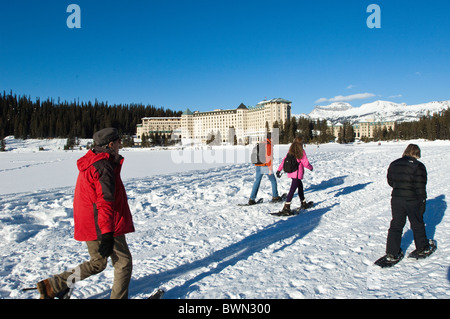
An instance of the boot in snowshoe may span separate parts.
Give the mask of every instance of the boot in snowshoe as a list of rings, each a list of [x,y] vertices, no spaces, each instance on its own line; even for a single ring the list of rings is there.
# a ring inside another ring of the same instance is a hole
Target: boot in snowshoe
[[[285,203],[282,210],[279,212],[280,216],[288,216],[292,215],[292,212],[290,208],[290,203]]]
[[[56,294],[54,293],[52,288],[48,279],[46,279],[37,283],[37,290],[39,291],[40,295],[40,299],[54,299],[56,296]]]
[[[400,249],[400,251],[397,255],[389,254],[386,255],[378,259],[374,264],[379,266],[383,268],[391,267],[393,266],[402,260],[404,256],[403,252]]]
[[[165,292],[163,289],[158,289],[147,298],[149,299],[162,299],[163,296]]]
[[[277,197],[273,197],[271,201],[271,203],[281,202],[283,199],[279,196]]]
[[[285,192],[282,196],[273,197],[271,201],[269,202],[271,203],[275,203],[284,201],[286,199],[287,195]]]
[[[241,203],[237,205],[239,206],[250,206],[262,203],[263,202],[263,198],[261,198],[257,200],[256,201],[252,199],[249,199],[248,203]]]
[[[314,203],[312,201],[306,202],[306,200],[305,200],[301,202],[301,206],[300,208],[301,210],[305,210],[309,208],[313,207]]]
[[[408,258],[423,259],[427,258],[429,256],[437,249],[436,243],[437,242],[429,238],[429,245],[422,249],[417,249],[412,252],[408,255]]]
[[[290,208],[290,203],[285,203],[282,210],[276,213],[271,213],[271,215],[280,216],[291,216],[295,214]]]
[[[62,290],[58,292],[54,292],[51,286],[49,279],[44,280],[37,283],[37,290],[39,291],[40,295],[40,299],[70,299],[71,294],[72,292],[72,288],[67,288]]]

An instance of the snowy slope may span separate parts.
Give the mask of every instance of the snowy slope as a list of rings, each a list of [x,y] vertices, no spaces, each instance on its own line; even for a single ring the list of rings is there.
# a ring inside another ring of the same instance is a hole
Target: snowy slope
[[[123,176],[135,222],[136,232],[127,236],[134,260],[134,270],[130,288],[130,298],[143,298],[157,287],[164,287],[168,298],[450,298],[450,221],[447,211],[450,181],[447,166],[450,150],[450,141],[416,142],[420,145],[429,176],[427,211],[425,217],[428,235],[438,242],[438,250],[429,259],[418,261],[406,259],[392,269],[381,269],[373,266],[373,262],[384,253],[385,239],[390,220],[390,189],[385,180],[386,170],[390,162],[399,157],[409,142],[349,145],[326,144],[319,147],[307,146],[306,151],[315,171],[306,171],[304,183],[307,199],[315,201],[316,206],[300,215],[288,218],[273,217],[267,213],[281,209],[282,204],[265,203],[249,207],[237,207],[248,200],[254,177],[254,168],[237,153],[247,154],[248,149],[227,149],[199,150],[198,163],[172,164],[180,155],[172,151],[122,150],[125,159]],[[86,247],[73,239],[72,202],[76,174],[73,170],[76,161],[85,151],[64,152],[59,150],[38,152],[18,148],[10,152],[0,153],[0,255],[0,299],[36,298],[36,292],[19,292],[20,288],[32,286],[39,280],[77,265],[88,258]],[[109,266],[104,272],[78,283],[73,298],[108,298],[113,276],[113,266]],[[403,249],[408,253],[414,249],[412,234],[407,226],[403,239]],[[259,194],[267,202],[270,198],[270,184],[264,176]],[[280,193],[287,192],[291,181],[285,175],[277,181]],[[235,153],[235,163],[220,162],[226,151]],[[287,150],[286,145],[276,147],[277,163]],[[67,170],[66,181],[51,173],[55,165],[57,174]],[[23,192],[12,186],[8,190],[8,184],[25,186]],[[299,205],[299,199],[295,196],[292,206]]]
[[[450,105],[450,101],[432,102],[414,105],[407,105],[403,103],[397,103],[386,101],[377,101],[361,105],[360,107],[353,107],[348,103],[342,102],[338,102],[325,106],[317,106],[306,116],[312,119],[325,119],[329,120],[333,123],[348,121],[357,122],[363,122],[368,120],[377,121],[396,121],[400,122],[407,121],[414,121],[425,115],[429,112],[431,114],[447,109]]]

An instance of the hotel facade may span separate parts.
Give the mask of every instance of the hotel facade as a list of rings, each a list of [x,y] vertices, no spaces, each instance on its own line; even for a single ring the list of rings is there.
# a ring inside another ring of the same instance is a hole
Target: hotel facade
[[[369,119],[365,121],[352,124],[355,139],[367,138],[371,139],[374,138],[374,134],[375,130],[394,130],[396,125],[396,121],[386,121],[380,122]],[[335,124],[328,124],[328,128],[330,133],[336,138],[338,137],[343,127],[341,123]]]
[[[267,130],[272,131],[275,121],[280,125],[291,119],[291,106],[292,102],[282,98],[260,101],[256,106],[246,106],[242,104],[235,109],[216,109],[212,111],[203,112],[186,110],[181,117],[148,117],[142,118],[142,123],[137,125],[136,135],[139,142],[145,133],[150,138],[155,135],[167,139],[180,141],[184,144],[204,144],[212,142],[216,144],[236,144],[243,145],[257,142],[263,139]],[[375,129],[395,129],[396,123],[392,121],[378,122],[369,119],[365,121],[352,124],[355,138],[373,138]],[[339,123],[335,124],[328,123],[328,130],[334,137],[338,137],[343,125]]]
[[[200,143],[204,144],[211,141],[214,138],[215,143],[245,144],[259,141],[264,138],[267,129],[271,131],[276,121],[279,124],[290,120],[291,114],[291,106],[292,102],[281,98],[260,101],[255,107],[248,107],[242,104],[235,109],[230,109],[226,110],[218,109],[207,112],[193,112],[188,109],[183,113],[181,117],[167,117],[163,118],[153,117],[142,118],[142,124],[137,124],[137,138],[141,139],[144,133],[148,136],[152,134],[157,134],[174,139],[181,139],[183,144],[196,143]]]

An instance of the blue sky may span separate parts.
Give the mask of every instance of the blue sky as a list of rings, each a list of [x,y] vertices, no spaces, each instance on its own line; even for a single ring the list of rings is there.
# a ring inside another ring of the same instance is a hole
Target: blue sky
[[[307,0],[278,1],[214,0],[131,0],[127,1],[59,0],[16,0],[0,2],[0,90],[43,99],[50,97],[63,100],[106,101],[110,104],[142,103],[177,110],[209,110],[217,108],[232,109],[242,103],[252,106],[265,99],[281,97],[292,101],[292,113],[310,113],[316,104],[327,105],[334,101],[347,101],[355,107],[378,99],[415,104],[450,98],[450,0],[411,1],[395,0]],[[81,28],[68,29],[66,22],[71,13],[65,11],[72,2],[81,8]],[[366,21],[372,12],[365,11],[371,3],[380,6],[381,28],[368,28]]]

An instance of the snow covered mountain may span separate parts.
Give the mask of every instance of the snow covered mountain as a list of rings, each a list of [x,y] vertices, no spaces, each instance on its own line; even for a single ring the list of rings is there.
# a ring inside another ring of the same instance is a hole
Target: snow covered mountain
[[[379,100],[374,102],[361,105],[360,107],[354,107],[348,103],[341,102],[335,103],[325,106],[315,106],[314,110],[307,115],[303,114],[299,115],[305,117],[316,120],[319,119],[326,119],[334,123],[347,121],[356,122],[362,122],[370,120],[377,121],[394,121],[401,122],[418,120],[421,116],[425,115],[429,112],[432,114],[446,109],[450,107],[450,100],[446,101],[438,101],[414,105],[408,105],[404,103],[397,103]]]

